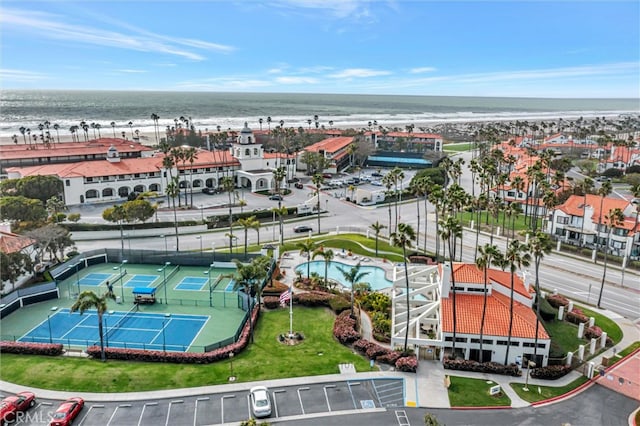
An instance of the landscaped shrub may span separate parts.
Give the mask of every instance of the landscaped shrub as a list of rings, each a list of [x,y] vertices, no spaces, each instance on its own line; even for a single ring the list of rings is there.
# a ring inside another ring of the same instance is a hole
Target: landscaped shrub
[[[569,304],[569,300],[565,297],[559,294],[553,295],[554,294],[551,294],[547,295],[546,299],[549,303],[549,304],[555,308],[559,308],[561,306],[566,306]]]
[[[589,321],[589,319],[583,312],[583,311],[575,307],[572,311],[567,313],[565,319],[570,322],[577,324],[584,323]]]
[[[557,309],[552,306],[547,299],[541,298],[540,301],[540,315],[543,321],[552,321],[556,319],[558,313]]]
[[[342,297],[334,297],[330,299],[329,300],[329,305],[335,314],[339,314],[344,311],[350,309],[350,301],[348,301]]]
[[[63,354],[63,344],[36,343],[11,341],[10,341],[0,341],[0,353],[26,354],[31,355],[38,355],[57,356]]]
[[[374,343],[369,341],[369,340],[364,339],[360,339],[356,341],[355,341],[353,345],[354,349],[362,353],[366,353],[367,349],[371,346],[375,344]]]
[[[355,319],[351,318],[350,315],[351,311],[344,311],[338,315],[334,323],[333,334],[341,343],[345,344],[354,342],[362,337],[356,330],[355,327],[356,323]]]
[[[400,358],[396,361],[395,366],[396,370],[404,372],[416,372],[418,365],[418,359],[414,356],[406,356]]]
[[[382,363],[395,366],[397,360],[402,356],[402,352],[392,350],[388,350],[386,354],[378,356],[375,361]]]
[[[265,308],[270,309],[277,309],[280,305],[279,297],[275,296],[266,296],[264,297],[263,298],[263,303]]]
[[[521,372],[519,368],[516,364],[505,365],[493,362],[488,362],[482,363],[471,360],[458,359],[444,358],[443,365],[445,369],[480,372],[487,373],[507,375],[517,377],[521,375]]]
[[[600,327],[594,325],[593,327],[589,327],[585,329],[584,334],[584,338],[589,340],[593,338],[600,339],[602,335],[603,331]],[[613,340],[609,337],[607,335],[606,344],[608,346],[612,346],[613,344]]]
[[[549,380],[554,380],[564,376],[571,371],[571,367],[563,365],[554,365],[545,367],[535,368],[531,370],[530,374],[532,378],[542,379]]]
[[[325,306],[329,306],[329,301],[335,297],[335,295],[330,293],[318,291],[308,291],[310,292],[295,293],[293,298],[295,302],[301,305],[310,307]]]
[[[370,359],[377,359],[377,357],[387,354],[390,350],[388,349],[375,343],[368,347],[365,354]]]

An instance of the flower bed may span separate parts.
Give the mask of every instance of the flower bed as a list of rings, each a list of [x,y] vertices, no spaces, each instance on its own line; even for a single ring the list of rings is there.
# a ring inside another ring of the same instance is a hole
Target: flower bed
[[[0,353],[24,354],[33,355],[38,355],[57,356],[63,354],[63,344],[36,343],[11,341],[10,341],[0,341]]]
[[[575,324],[585,323],[589,321],[589,319],[583,312],[583,311],[575,307],[572,311],[567,313],[565,318],[568,321]]]
[[[546,296],[546,298],[550,305],[554,307],[554,308],[558,308],[561,306],[566,306],[569,304],[569,300],[565,297],[559,294],[555,295],[551,294]]]
[[[445,358],[443,364],[445,369],[480,372],[486,373],[507,375],[516,377],[521,376],[521,372],[519,368],[516,364],[504,365],[493,362],[487,362],[481,363],[473,360],[455,359]]]
[[[569,366],[557,365],[550,366],[537,368],[532,369],[530,374],[532,378],[542,379],[549,380],[554,380],[562,377],[569,373],[573,369]]]
[[[344,311],[337,316],[334,324],[333,333],[340,343],[344,344],[348,344],[356,341],[361,338],[360,334],[355,328],[356,323],[355,319],[350,317],[351,311],[347,310],[348,311]]]

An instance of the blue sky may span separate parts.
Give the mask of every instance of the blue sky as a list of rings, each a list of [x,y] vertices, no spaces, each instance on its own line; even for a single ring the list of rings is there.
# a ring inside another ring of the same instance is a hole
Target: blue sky
[[[638,1],[495,1],[371,1],[367,0],[179,1],[42,1],[4,0],[0,9],[0,31],[1,41],[0,82],[3,89],[73,89],[334,93],[481,96],[574,97],[640,97],[640,9]]]

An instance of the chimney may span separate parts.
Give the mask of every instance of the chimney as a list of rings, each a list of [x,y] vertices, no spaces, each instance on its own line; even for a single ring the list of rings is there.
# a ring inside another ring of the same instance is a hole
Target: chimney
[[[451,271],[450,267],[448,263],[442,263],[441,290],[441,298],[448,298],[451,290]]]

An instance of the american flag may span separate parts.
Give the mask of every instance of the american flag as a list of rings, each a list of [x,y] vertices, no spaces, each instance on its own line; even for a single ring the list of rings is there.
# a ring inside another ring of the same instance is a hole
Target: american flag
[[[279,298],[280,304],[280,305],[284,307],[291,298],[291,289],[289,288],[288,290],[282,293],[281,294]]]

